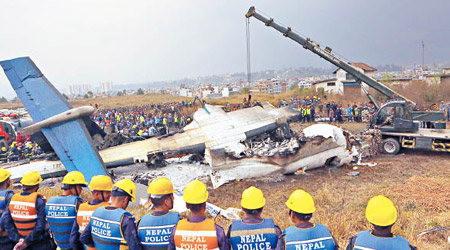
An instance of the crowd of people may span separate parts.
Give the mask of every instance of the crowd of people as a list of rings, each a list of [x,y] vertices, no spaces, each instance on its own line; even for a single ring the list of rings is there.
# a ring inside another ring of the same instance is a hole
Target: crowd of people
[[[190,212],[190,217],[186,218],[170,210],[174,207],[174,191],[172,182],[164,177],[155,178],[148,187],[149,200],[153,205],[152,210],[137,222],[134,217],[127,209],[129,203],[136,201],[136,186],[131,179],[122,179],[114,184],[109,176],[94,176],[88,185],[82,173],[75,171],[67,173],[63,179],[61,194],[47,199],[38,192],[42,179],[38,172],[32,171],[25,174],[21,179],[22,191],[14,194],[10,187],[10,173],[4,169],[0,169],[0,208],[2,213],[0,223],[0,249],[31,250],[71,249],[76,250],[90,249],[109,250],[131,249],[170,250],[302,250],[322,249],[333,250],[340,248],[328,226],[311,221],[316,208],[313,197],[304,190],[298,189],[292,192],[285,204],[289,210],[284,219],[291,221],[294,225],[283,230],[275,224],[273,219],[261,217],[266,204],[266,200],[261,190],[253,186],[243,191],[240,204],[245,215],[242,220],[234,220],[227,232],[213,220],[205,216],[207,199],[209,195],[205,184],[195,179],[186,185],[183,194],[183,199]],[[392,226],[397,220],[397,210],[392,201],[381,195],[371,198],[366,207],[366,218],[372,224],[372,228],[358,233],[350,239],[346,249],[361,249],[406,250],[415,249],[407,239],[392,233]],[[86,186],[92,191],[92,200],[84,201],[80,196]]]
[[[304,98],[295,98],[291,97],[287,100],[283,99],[279,101],[278,107],[291,106],[295,106],[300,113],[300,118],[298,119],[302,122],[315,122],[319,117],[323,121],[343,123],[344,121],[349,122],[368,122],[375,113],[375,106],[371,103],[364,103],[356,104],[358,103],[348,104],[345,108],[342,104],[332,101],[324,103],[320,97],[314,96],[311,98],[307,96]]]
[[[14,141],[12,143],[9,148],[5,147],[1,147],[0,150],[0,162],[15,161],[25,159],[31,159],[35,157],[38,157],[44,153],[42,149],[41,149],[39,145],[31,141],[27,141],[26,143],[18,143]]]
[[[110,109],[97,109],[91,118],[99,127],[105,130],[110,130],[115,131],[127,136],[132,137],[137,136],[147,138],[167,134],[170,128],[177,129],[183,127],[190,122],[192,118],[188,115],[184,115],[183,108],[188,108],[193,106],[193,101],[183,101],[181,102],[174,102],[137,106],[125,107]]]

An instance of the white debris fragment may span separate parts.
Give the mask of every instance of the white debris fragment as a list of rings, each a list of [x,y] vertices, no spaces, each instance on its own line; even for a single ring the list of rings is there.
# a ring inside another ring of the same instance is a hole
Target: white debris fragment
[[[346,146],[346,139],[341,128],[328,124],[314,124],[314,125],[307,127],[303,129],[303,133],[306,137],[310,137],[310,138],[318,136],[321,136],[325,138],[333,138],[334,142],[335,142],[340,146]]]

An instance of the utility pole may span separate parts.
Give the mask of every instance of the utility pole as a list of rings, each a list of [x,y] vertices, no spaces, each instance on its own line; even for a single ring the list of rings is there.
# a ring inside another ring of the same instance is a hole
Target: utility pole
[[[251,63],[250,46],[250,22],[249,18],[246,18],[246,43],[247,53],[246,58],[247,56],[247,82],[249,85],[250,87],[251,83]]]
[[[424,58],[425,52],[425,46],[423,40],[422,41],[422,69],[425,70],[425,62]]]

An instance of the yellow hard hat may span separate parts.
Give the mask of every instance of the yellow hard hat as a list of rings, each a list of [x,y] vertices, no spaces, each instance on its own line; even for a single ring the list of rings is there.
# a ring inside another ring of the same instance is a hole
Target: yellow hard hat
[[[4,151],[6,151],[8,149],[5,147],[0,148]]]
[[[241,206],[246,209],[258,209],[264,207],[266,201],[261,190],[253,186],[250,187],[243,191],[242,196],[241,202]]]
[[[205,184],[197,180],[194,180],[187,184],[184,190],[183,198],[186,203],[193,204],[201,204],[206,202],[208,198],[208,192]]]
[[[88,187],[90,190],[101,191],[111,191],[113,187],[113,183],[110,177],[105,175],[96,175],[98,176],[93,176]]]
[[[315,212],[316,210],[314,203],[314,201],[311,195],[305,191],[301,189],[298,189],[291,193],[291,194],[288,200],[285,204],[286,204],[288,208],[296,212],[304,214],[310,214]]]
[[[11,174],[8,170],[1,168],[0,169],[0,182],[3,182],[8,179],[11,175]]]
[[[29,171],[31,172],[27,172],[22,178],[20,182],[21,182],[21,184],[28,186],[33,186],[37,185],[43,181],[43,180],[40,174],[36,171]]]
[[[392,201],[384,196],[379,195],[370,199],[367,205],[366,210],[366,217],[369,222],[375,225],[380,226],[389,226],[395,223],[397,219],[397,210]]]
[[[130,196],[131,196],[131,200],[133,203],[136,199],[136,186],[133,181],[132,181],[129,179],[123,179],[119,181],[113,186],[115,187],[122,190]]]
[[[167,178],[163,177],[159,177],[151,182],[148,188],[147,192],[152,195],[165,195],[175,193],[175,190],[173,189],[173,185],[171,181]]]
[[[75,185],[82,185],[87,186],[88,183],[85,181],[85,177],[84,176],[81,172],[77,171],[72,171],[68,173],[67,173],[63,179],[62,184]]]

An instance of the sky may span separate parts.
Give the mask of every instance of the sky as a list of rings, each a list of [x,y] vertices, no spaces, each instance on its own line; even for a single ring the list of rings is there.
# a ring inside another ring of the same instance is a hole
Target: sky
[[[72,84],[98,83],[108,81],[114,84],[139,83],[246,71],[246,49],[245,14],[250,6],[254,6],[261,12],[294,29],[322,45],[330,47],[345,59],[352,62],[364,62],[372,66],[388,64],[412,65],[421,63],[421,40],[425,42],[425,63],[446,63],[450,61],[450,1],[446,0],[274,0],[99,0],[42,0],[36,1],[14,0],[0,0],[0,61],[29,55],[51,82],[61,90]],[[252,71],[310,66],[331,68],[331,65],[255,19],[250,19]],[[0,96],[13,97],[14,93],[2,70],[0,76]]]

